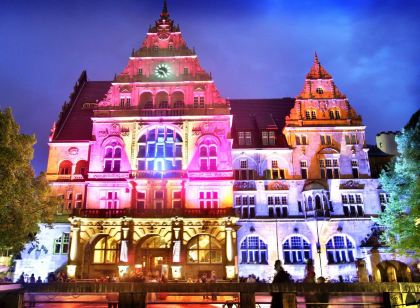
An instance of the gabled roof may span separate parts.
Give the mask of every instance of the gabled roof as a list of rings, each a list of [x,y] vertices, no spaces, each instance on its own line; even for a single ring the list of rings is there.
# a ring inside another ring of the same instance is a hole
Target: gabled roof
[[[294,105],[294,98],[282,98],[280,99],[233,99],[229,100],[233,117],[232,132],[245,131],[250,131],[254,132],[253,141],[252,147],[263,147],[261,141],[260,132],[264,130],[274,130],[278,139],[275,147],[288,147],[286,140],[282,132],[282,130],[285,125],[285,118],[289,115],[290,111]],[[237,147],[237,140],[234,140],[234,147]],[[263,146],[266,147],[274,147],[272,146]],[[238,136],[234,136],[235,139]]]
[[[306,79],[332,79],[332,77],[325,69],[320,63],[318,57],[316,53],[315,52],[314,62],[311,68],[309,73],[307,74]]]
[[[86,81],[80,85],[78,90],[74,95],[74,99],[69,103],[68,111],[63,114],[56,129],[53,141],[74,141],[91,140],[92,132],[92,123],[91,118],[93,115],[92,107],[104,97],[111,85],[111,82],[107,81]]]

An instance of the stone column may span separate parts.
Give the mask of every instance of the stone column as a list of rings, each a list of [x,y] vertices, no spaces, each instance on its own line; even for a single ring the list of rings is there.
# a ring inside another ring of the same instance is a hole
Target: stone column
[[[170,263],[171,269],[170,274],[172,279],[178,279],[182,278],[181,253],[182,249],[183,227],[183,222],[176,217],[172,220],[172,246],[171,244],[172,251]]]
[[[78,253],[79,245],[79,240],[80,222],[73,220],[71,223],[71,235],[70,248],[69,261],[67,267],[67,274],[70,278],[74,278],[76,275],[77,265],[79,257]]]
[[[226,262],[225,266],[226,276],[227,279],[233,279],[236,277],[235,258],[234,259],[236,248],[235,250],[235,245],[233,237],[233,232],[235,232],[234,225],[231,220],[230,218],[227,218],[225,222],[225,244]]]

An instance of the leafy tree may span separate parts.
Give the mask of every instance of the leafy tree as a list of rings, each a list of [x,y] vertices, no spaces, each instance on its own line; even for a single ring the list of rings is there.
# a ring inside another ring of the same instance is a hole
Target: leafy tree
[[[31,163],[34,154],[33,146],[36,141],[35,136],[29,135],[21,134],[19,125],[14,120],[11,109],[8,108],[4,110],[0,110],[0,250],[7,250],[12,253],[18,252],[22,249],[24,244],[33,239],[38,229],[38,224],[41,220],[48,223],[53,220],[58,200],[50,196],[49,187],[44,174],[36,178]]]
[[[390,196],[389,201],[384,212],[379,216],[378,223],[384,227],[383,240],[393,251],[402,254],[414,254],[420,257],[420,247],[419,243],[420,237],[420,146],[420,124],[419,120],[420,110],[413,115],[410,121],[400,134],[396,138],[399,155],[395,157],[389,166],[388,170],[382,172],[380,179],[382,187]]]

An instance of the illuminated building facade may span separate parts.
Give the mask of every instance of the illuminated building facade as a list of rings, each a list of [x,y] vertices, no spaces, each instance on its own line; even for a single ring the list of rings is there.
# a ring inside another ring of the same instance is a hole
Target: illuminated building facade
[[[368,240],[374,225],[371,218],[381,210],[382,199],[377,180],[371,178],[365,138],[365,125],[316,58],[300,94],[294,99],[225,100],[219,93],[211,76],[202,68],[194,51],[187,47],[179,29],[170,18],[165,4],[159,19],[149,30],[140,49],[133,51],[125,68],[112,82],[88,81],[84,71],[51,133],[47,175],[54,193],[63,199],[61,212],[70,214],[70,244],[67,270],[70,275],[84,278],[104,276],[128,271],[159,272],[173,279],[194,278],[214,270],[219,278],[231,279],[252,274],[265,278],[272,276],[272,265],[277,258],[283,260],[288,271],[298,280],[303,277],[305,259],[314,258],[317,274],[332,278],[342,275],[350,279],[357,276],[356,259],[365,260],[367,272],[380,281],[387,272],[377,266],[387,256],[373,253]]]

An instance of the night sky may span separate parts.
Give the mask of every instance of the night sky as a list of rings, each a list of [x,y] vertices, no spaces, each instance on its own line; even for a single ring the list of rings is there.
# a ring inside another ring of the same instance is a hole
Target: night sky
[[[168,0],[170,16],[178,23],[189,46],[195,47],[204,68],[211,73],[222,95],[228,98],[268,98],[296,96],[302,88],[305,76],[313,62],[314,50],[318,53],[321,62],[332,75],[339,89],[348,96],[350,102],[362,116],[366,125],[369,143],[374,143],[374,137],[379,131],[399,130],[419,107],[420,47],[420,1],[376,1],[362,0],[358,1],[224,0],[198,1]],[[33,163],[37,174],[46,168],[48,135],[52,124],[57,118],[62,105],[69,95],[82,70],[87,69],[89,80],[111,80],[116,72],[120,72],[126,64],[132,49],[140,47],[149,25],[158,18],[162,5],[162,0],[103,1],[69,0],[15,1],[1,0],[0,5],[0,108],[11,106],[23,132],[36,134],[38,142]]]

